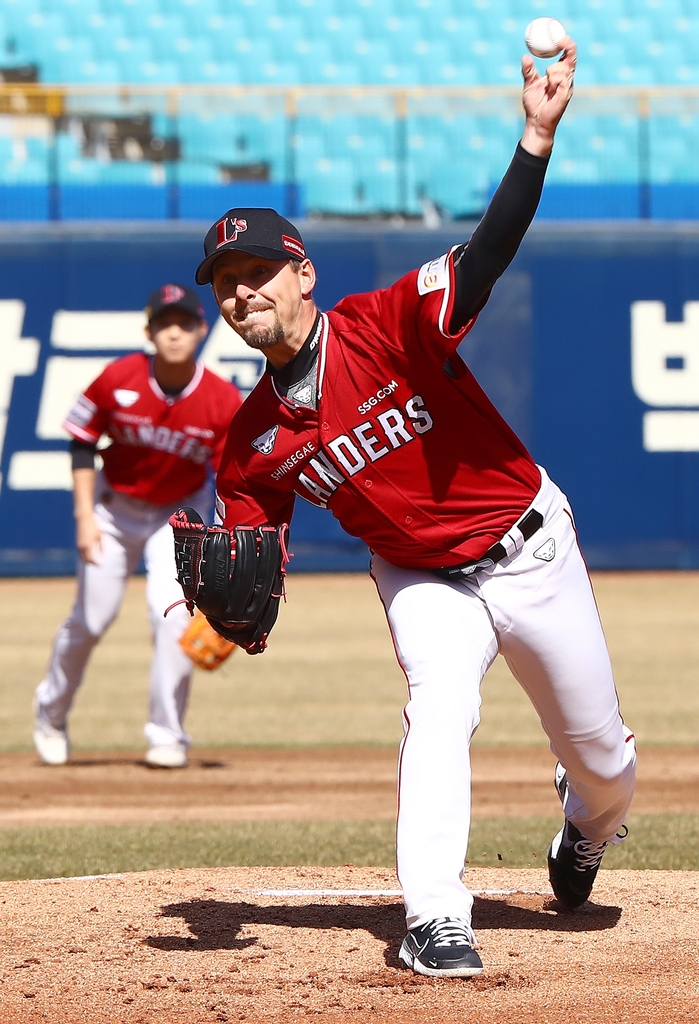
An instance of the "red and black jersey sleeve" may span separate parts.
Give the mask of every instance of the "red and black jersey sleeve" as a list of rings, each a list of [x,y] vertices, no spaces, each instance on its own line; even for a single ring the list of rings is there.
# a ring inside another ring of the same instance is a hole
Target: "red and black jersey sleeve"
[[[72,437],[89,444],[96,444],[101,436],[107,431],[109,423],[109,411],[108,404],[110,391],[106,377],[111,367],[107,367],[75,402],[64,420],[63,427]]]
[[[260,488],[255,489],[255,494],[232,488],[228,479],[225,486],[217,485],[216,511],[225,528],[232,529],[239,525],[259,526],[266,524],[277,526],[291,521],[296,495],[270,489],[266,493]]]
[[[437,359],[440,364],[453,353],[475,322],[476,316],[471,317],[455,334],[449,329],[454,302],[454,248],[449,252],[402,277],[389,288],[364,294],[348,296],[336,306],[333,312],[343,317],[345,331],[350,323],[361,333],[370,332],[382,348],[400,355],[404,353],[408,355],[417,347],[431,359]]]

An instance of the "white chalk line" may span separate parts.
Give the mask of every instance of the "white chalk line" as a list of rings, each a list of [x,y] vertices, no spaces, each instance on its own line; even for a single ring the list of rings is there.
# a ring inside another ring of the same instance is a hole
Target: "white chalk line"
[[[362,898],[371,897],[394,898],[403,898],[402,890],[367,890],[311,889],[292,888],[294,889],[235,889],[230,891],[243,895],[252,895],[272,898],[289,897],[325,897]],[[552,896],[551,892],[532,890],[510,889],[469,890],[473,896],[492,896],[525,895]]]
[[[315,889],[293,888],[283,889],[261,888],[235,888],[227,891],[236,894],[272,898],[369,898],[373,897],[402,899],[403,893],[401,889]],[[553,896],[551,891],[512,889],[476,889],[470,891],[473,896],[496,896],[533,895],[547,897]],[[53,884],[69,881],[87,881],[120,879],[129,877],[131,873],[116,873],[39,879],[38,881]]]

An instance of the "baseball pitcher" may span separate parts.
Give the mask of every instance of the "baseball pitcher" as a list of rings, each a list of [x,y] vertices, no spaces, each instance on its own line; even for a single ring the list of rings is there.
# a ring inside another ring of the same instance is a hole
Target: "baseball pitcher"
[[[559,762],[555,779],[564,814],[564,825],[551,844],[548,861],[553,890],[563,908],[576,908],[588,898],[605,849],[622,838],[635,780],[635,743],[620,714],[609,658],[568,501],[496,411],[456,351],[514,255],[537,209],[557,125],[571,96],[577,48],[566,36],[563,57],[540,78],[530,57],[523,57],[525,128],[509,168],[472,238],[380,291],[346,297],[330,312],[320,312],[312,299],[316,275],[297,228],[271,210],[232,209],[208,231],[196,280],[211,285],[223,317],[249,346],[267,355],[267,371],[233,421],[217,478],[219,516],[223,525],[210,533],[184,509],[173,519],[184,597],[202,609],[222,634],[254,653],[264,649],[281,594],[285,530],[297,495],[331,512],[349,534],[362,538],[372,550],[371,568],[409,688],[400,758],[397,862],[408,926],[399,956],[414,972],[441,977],[475,975],[483,971],[471,922],[472,898],[462,881],[471,818],[469,744],[479,721],[480,681],[499,652],[532,700]],[[254,565],[265,536],[266,568]]]

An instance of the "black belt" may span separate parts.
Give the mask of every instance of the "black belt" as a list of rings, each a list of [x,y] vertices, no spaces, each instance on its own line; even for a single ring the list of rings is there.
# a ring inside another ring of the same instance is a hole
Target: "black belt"
[[[452,581],[471,576],[482,569],[491,567],[508,556],[508,551],[502,543],[498,542],[488,549],[480,559],[468,561],[452,567],[438,568],[430,570],[445,580]],[[543,526],[543,517],[541,513],[532,509],[519,521],[515,525],[526,542]]]

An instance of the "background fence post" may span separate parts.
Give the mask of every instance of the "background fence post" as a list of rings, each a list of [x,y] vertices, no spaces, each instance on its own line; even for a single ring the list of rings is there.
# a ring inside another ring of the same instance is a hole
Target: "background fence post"
[[[650,219],[652,215],[651,190],[651,162],[650,139],[650,97],[647,91],[638,91],[638,155],[639,177],[639,218],[644,219]]]
[[[407,132],[408,94],[406,90],[397,90],[395,98],[396,133],[396,157],[398,202],[399,212],[404,215],[408,214],[407,150]]]

